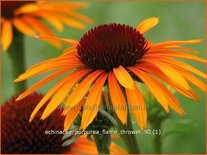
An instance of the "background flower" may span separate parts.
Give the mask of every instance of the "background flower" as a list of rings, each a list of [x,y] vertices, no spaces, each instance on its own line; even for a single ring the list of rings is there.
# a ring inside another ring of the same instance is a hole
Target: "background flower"
[[[63,141],[62,139],[63,135],[59,134],[45,134],[45,130],[63,130],[63,126],[64,118],[61,114],[61,110],[56,110],[49,118],[42,122],[38,117],[40,117],[39,113],[36,119],[31,123],[28,122],[31,113],[38,102],[42,99],[43,95],[35,93],[30,95],[21,101],[19,102],[15,102],[16,96],[13,97],[3,105],[1,107],[1,124],[2,122],[1,131],[1,145],[2,153],[17,153],[15,154],[28,153],[32,154],[35,153],[62,153],[68,149],[68,147],[62,147]]]
[[[1,42],[3,50],[7,50],[12,42],[14,33],[14,29],[16,29],[24,34],[33,36],[37,34],[54,36],[54,35],[50,27],[43,23],[40,19],[44,19],[53,26],[59,31],[63,32],[63,24],[76,28],[80,29],[84,29],[84,25],[83,22],[92,23],[92,20],[86,16],[85,16],[76,12],[77,9],[88,7],[86,4],[66,2],[60,2],[38,1],[5,1],[5,0],[1,2],[1,22],[2,26],[1,31],[2,33]],[[59,47],[61,45],[57,42],[48,41],[55,46]]]

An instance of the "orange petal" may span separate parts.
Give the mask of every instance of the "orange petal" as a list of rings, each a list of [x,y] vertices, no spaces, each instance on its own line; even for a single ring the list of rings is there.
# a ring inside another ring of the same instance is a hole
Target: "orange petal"
[[[89,18],[86,16],[80,14],[76,12],[72,11],[68,9],[62,9],[58,10],[58,11],[68,15],[75,18],[80,19],[85,22],[90,23],[88,24],[93,24],[93,21]]]
[[[86,77],[79,85],[71,94],[65,105],[68,106],[73,106],[77,104],[84,96],[88,91],[88,90],[93,82],[94,82],[99,75],[105,71],[102,70],[97,70],[93,72]]]
[[[116,77],[116,78],[123,87],[130,89],[134,89],[134,81],[128,72],[121,66],[117,67],[119,68],[114,68],[113,71]]]
[[[75,46],[71,46],[73,47],[69,47],[64,50],[62,55],[66,55],[77,54],[77,50]]]
[[[56,2],[54,1],[49,3],[45,1],[37,1],[37,2],[41,8],[42,10],[49,9],[55,10],[59,10],[59,8],[70,9],[72,10],[80,8],[87,8],[88,6],[88,4],[82,3],[71,3],[65,2],[67,3],[63,2]]]
[[[63,79],[59,82],[53,87],[51,88],[49,92],[46,93],[46,94],[38,104],[33,111],[30,117],[29,122],[31,122],[33,120],[37,113],[41,108],[50,98],[61,86],[69,80],[69,77],[67,77]]]
[[[16,15],[21,14],[29,13],[38,11],[39,9],[38,5],[37,4],[29,3],[30,4],[26,4],[16,10],[15,9],[15,13]]]
[[[88,140],[84,134],[83,136],[79,136],[72,145],[74,146],[69,149],[68,150],[66,153],[67,154],[81,154],[79,155],[83,154],[86,155],[90,153],[91,154],[98,154],[98,151],[97,151],[95,143]]]
[[[29,35],[30,35],[34,36],[35,34],[34,30],[31,28],[33,27],[31,27],[24,21],[20,18],[14,18],[13,21],[14,26],[21,32],[24,34]]]
[[[84,29],[85,27],[83,23],[82,25],[82,23],[68,17],[64,14],[62,13],[57,12],[59,13],[55,12],[57,13],[55,13],[51,11],[50,12],[48,11],[52,16],[55,16],[53,17],[59,19],[59,21],[69,26],[80,29]]]
[[[78,81],[89,72],[91,71],[88,69],[83,69],[81,70],[76,71],[63,79],[59,82],[51,89],[50,90],[43,98],[38,104],[32,113],[30,117],[30,120],[29,121],[31,122],[35,116],[36,114],[39,110],[50,98],[59,88],[69,80],[73,83],[76,83]]]
[[[80,78],[80,76],[78,76],[73,77],[72,79],[72,77],[60,88],[59,89],[55,94],[52,99],[47,106],[44,111],[41,118],[43,120],[49,116],[63,101],[66,97],[71,89],[76,83]]]
[[[36,36],[37,40],[38,39],[49,41],[58,41],[68,44],[75,46],[77,46],[78,42],[78,41],[70,39],[66,39],[53,37],[49,36]]]
[[[155,17],[150,17],[152,18],[148,18],[141,22],[136,28],[136,30],[140,32],[142,34],[144,34],[145,33],[153,27],[157,25],[159,21],[159,18]]]
[[[85,27],[83,23],[82,25],[82,23],[67,17],[66,15],[65,17],[62,15],[59,16],[60,21],[69,26],[80,29],[84,29]]]
[[[195,92],[191,89],[190,90],[186,90],[183,86],[175,83],[171,80],[155,66],[150,64],[147,61],[146,63],[142,63],[135,66],[138,67],[138,68],[143,70],[151,74],[156,76],[168,84],[174,89],[180,93],[185,96],[193,99],[197,101],[198,101],[198,97]]]
[[[164,93],[165,91],[166,96],[168,99],[169,100],[168,105],[178,113],[178,114],[183,115],[185,114],[184,111],[178,101],[170,91],[162,85],[160,85],[161,87],[159,88],[161,88]]]
[[[92,122],[96,115],[97,114],[101,99],[102,89],[106,80],[106,79],[108,75],[109,74],[103,73],[96,81],[93,86],[93,87],[90,92],[88,96],[85,104],[84,105],[81,123],[81,125],[80,129],[85,130],[90,123]]]
[[[109,73],[108,82],[110,95],[113,107],[114,107],[114,110],[117,116],[121,121],[124,124],[128,123],[127,122],[127,106],[126,101],[121,89],[120,88],[118,84],[115,76],[113,72],[111,72]]]
[[[204,83],[193,75],[185,71],[181,71],[182,74],[186,79],[187,80],[193,84],[198,88],[203,91],[206,92],[206,84]]]
[[[170,66],[166,63],[165,63],[158,61],[154,60],[152,64],[152,61],[148,60],[144,60],[148,63],[152,65],[156,66],[170,79],[179,85],[183,86],[186,90],[190,90],[190,87],[185,79],[179,71],[174,68]]]
[[[67,131],[71,126],[78,114],[79,114],[82,103],[82,101],[80,101],[80,102],[68,111],[65,118],[64,125],[64,130]]]
[[[2,30],[1,35],[2,33],[1,41],[3,50],[6,51],[9,47],[11,44],[13,39],[12,24],[10,21],[6,20],[4,20],[4,22],[2,24]]]
[[[163,46],[159,48],[162,49],[169,49],[174,50],[174,49],[184,52],[190,52],[195,54],[198,55],[198,52],[194,50],[189,48],[185,48],[181,46],[176,45],[172,45],[170,46]]]
[[[27,90],[20,95],[19,94],[18,98],[15,100],[18,101],[24,98],[30,94],[35,91],[39,88],[46,84],[58,76],[64,73],[67,69],[62,70],[56,71],[56,72],[52,74],[40,81],[35,84]]]
[[[147,112],[144,100],[141,93],[138,88],[136,84],[135,83],[135,88],[136,89],[132,90],[125,88],[128,101],[128,102],[130,105],[130,109],[132,112],[135,118],[141,129],[142,129],[146,127],[147,119]]]
[[[29,16],[23,16],[22,19],[23,20],[29,25],[37,32],[41,35],[52,36],[54,36],[53,32],[44,24],[39,20],[33,17]],[[56,41],[47,41],[56,47],[59,48],[61,47],[60,43]]]
[[[42,12],[37,12],[33,13],[33,14],[42,18],[46,20],[59,31],[62,32],[63,30],[63,25],[57,18],[53,18],[55,17],[53,16],[49,13],[45,11],[40,11]]]
[[[178,61],[174,59],[165,57],[161,57],[160,55],[160,57],[157,56],[152,58],[147,58],[151,60],[150,61],[156,60],[159,61],[164,62],[172,66],[176,66],[185,70],[190,71],[195,74],[196,74],[203,78],[206,78],[206,74],[191,66],[187,64],[180,61]],[[145,60],[144,58],[143,60]]]
[[[168,41],[162,42],[155,44],[153,44],[152,48],[161,47],[174,45],[187,44],[195,44],[199,43],[203,41],[203,39],[196,39],[192,40],[188,40],[182,41],[184,40],[180,41],[182,40]]]
[[[49,59],[41,62],[28,68],[27,70],[29,70],[33,69],[37,67],[44,66],[52,64],[56,63],[55,64],[56,66],[62,64],[63,60],[65,60],[64,65],[67,66],[65,65],[70,66],[72,62],[72,64],[76,63],[77,65],[78,60],[76,56],[76,53],[71,53],[69,54],[63,54],[60,56],[56,58]]]
[[[187,64],[176,60],[170,59],[168,59],[168,63],[172,65],[178,66],[178,67],[183,69],[186,70],[191,71],[193,73],[198,75],[203,78],[206,78],[206,74],[191,66]],[[162,61],[165,59],[160,60]]]
[[[174,109],[175,111],[181,115],[185,114],[184,113],[184,112],[176,98],[173,95],[169,90],[165,88],[162,84],[146,73],[134,67],[129,67],[129,69],[137,75],[147,86],[154,96],[167,112],[169,112],[168,105]]]
[[[174,57],[182,58],[196,61],[203,63],[207,63],[205,62],[207,61],[201,58],[200,57],[185,53],[178,52],[167,50],[156,50],[158,51],[148,52],[144,55],[144,58],[153,57],[159,56]]]
[[[155,97],[165,110],[167,112],[169,112],[168,105],[168,100],[165,95],[165,91],[164,93],[160,87],[160,84],[154,79],[147,74],[140,70],[134,67],[129,67],[130,70],[135,73],[135,75],[143,81],[149,89],[153,95]]]
[[[62,62],[57,58],[54,59],[48,60],[44,62],[38,64],[34,66],[29,68],[26,72],[20,75],[19,76],[14,82],[17,82],[22,81],[26,79],[30,78],[34,76],[36,76],[40,74],[45,73],[49,71],[50,71],[61,68],[65,68],[66,65],[68,70],[69,70],[73,68],[82,66],[82,65],[76,57],[74,60],[68,61],[70,64],[65,63],[67,62]]]

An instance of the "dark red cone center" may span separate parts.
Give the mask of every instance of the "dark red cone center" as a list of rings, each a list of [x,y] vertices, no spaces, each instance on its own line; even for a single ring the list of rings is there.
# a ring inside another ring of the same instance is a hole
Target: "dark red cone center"
[[[79,44],[77,48],[78,52],[78,56],[81,62],[87,66],[94,69],[103,69],[107,71],[111,71],[112,69],[120,66],[121,65],[125,67],[129,66],[133,66],[144,54],[147,50],[147,42],[143,35],[138,32],[134,28],[127,25],[115,24],[108,24],[106,25],[102,25],[94,28],[88,31],[80,40]]]

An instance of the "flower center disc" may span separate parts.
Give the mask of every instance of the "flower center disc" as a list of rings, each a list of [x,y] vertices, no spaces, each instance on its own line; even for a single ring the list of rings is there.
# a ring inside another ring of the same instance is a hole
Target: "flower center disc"
[[[1,4],[1,12],[2,16],[8,18],[12,18],[14,15],[14,11],[23,5],[27,3],[35,2],[33,1],[2,1]]]
[[[103,69],[106,71],[110,71],[114,68],[116,68],[121,65],[125,67],[129,66],[133,66],[144,54],[147,50],[147,44],[145,39],[142,34],[141,34],[132,27],[127,25],[115,24],[108,24],[106,25],[102,25],[94,28],[88,31],[80,40],[79,44],[77,48],[78,52],[78,57],[82,63],[91,68],[96,69]]]

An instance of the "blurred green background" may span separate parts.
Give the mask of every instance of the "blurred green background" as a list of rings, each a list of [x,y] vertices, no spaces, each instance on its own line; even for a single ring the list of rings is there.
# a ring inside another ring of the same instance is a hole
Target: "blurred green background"
[[[196,45],[189,45],[189,47],[199,51],[199,55],[206,60],[206,37],[206,16],[205,9],[206,5],[205,2],[96,2],[84,1],[90,5],[89,9],[80,10],[80,12],[90,17],[95,21],[94,25],[86,25],[86,30],[79,30],[67,27],[63,33],[59,33],[52,28],[58,37],[72,38],[79,40],[84,33],[94,26],[107,23],[121,23],[130,25],[136,27],[138,23],[144,19],[152,16],[156,16],[160,18],[160,23],[144,36],[154,42],[169,40],[185,40],[197,38],[201,38],[205,39],[203,43]],[[197,103],[178,94],[176,94],[186,113],[186,116],[181,117],[175,114],[176,117],[167,119],[163,124],[162,129],[162,133],[174,131],[179,131],[179,133],[170,134],[162,140],[163,145],[162,148],[163,153],[206,153],[206,123],[206,110],[205,106],[206,100],[206,94],[195,88],[200,98],[199,103]],[[45,42],[29,37],[25,37],[26,59],[26,63],[27,67],[49,58],[55,57],[61,54],[61,52],[66,46],[65,44],[61,50],[58,50]],[[13,79],[11,79],[11,68],[9,59],[7,53],[3,52],[2,55],[2,104],[13,95]],[[153,135],[145,136],[147,135],[137,135],[139,141],[141,153],[155,153],[152,142]],[[204,64],[191,61],[185,61],[205,72],[206,69]],[[55,82],[50,83],[38,91],[43,93],[48,91]],[[29,87],[44,76],[39,76],[27,81]],[[138,128],[136,124],[134,128]]]

